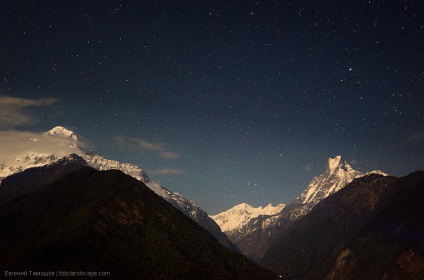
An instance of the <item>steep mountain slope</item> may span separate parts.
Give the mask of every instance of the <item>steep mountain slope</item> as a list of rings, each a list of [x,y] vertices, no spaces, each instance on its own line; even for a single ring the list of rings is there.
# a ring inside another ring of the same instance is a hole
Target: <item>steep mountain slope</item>
[[[82,168],[84,166],[88,166],[84,159],[74,153],[70,155],[62,158],[55,162],[44,166],[28,168],[22,172],[13,174],[5,178],[0,185],[0,205],[13,199],[19,196],[34,192],[43,188],[56,181],[65,175]]]
[[[61,173],[66,175],[50,183],[39,185],[36,191],[22,195],[0,205],[0,248],[0,263],[5,271],[107,271],[113,279],[275,279],[273,274],[248,261],[245,257],[231,251],[219,244],[210,233],[157,195],[141,182],[117,170],[99,171],[83,165],[68,173],[59,169],[67,169],[67,164],[55,167],[56,174]],[[29,173],[35,174],[40,178],[54,177],[52,169],[38,169],[37,173],[30,170],[15,175],[15,183],[28,181]]]
[[[68,155],[70,151],[80,156],[92,167],[98,170],[108,170],[117,169],[145,183],[150,188],[182,212],[207,229],[216,237],[221,244],[238,252],[238,250],[225,234],[223,234],[219,227],[208,215],[208,214],[195,203],[185,198],[179,194],[168,190],[157,183],[150,180],[145,171],[138,166],[127,163],[121,163],[117,161],[104,158],[104,157],[90,153],[80,143],[75,133],[61,126],[57,126],[47,132],[40,135],[39,138],[33,138],[28,141],[28,147],[25,153],[17,155],[15,159],[7,162],[0,157],[0,182],[5,177],[32,167],[37,167],[53,163],[62,157]],[[41,142],[55,143],[55,151],[51,153],[42,152],[38,152],[38,145]]]
[[[378,170],[374,170],[370,172],[364,173],[354,170],[347,162],[342,160],[341,156],[337,156],[334,158],[329,158],[325,173],[322,174],[318,177],[313,178],[307,189],[305,189],[299,197],[295,199],[293,203],[298,203],[307,205],[311,208],[316,205],[316,204],[330,195],[333,194],[349,184],[353,179],[363,177],[370,174],[377,174],[387,176],[387,174]]]
[[[364,176],[364,174],[360,172],[355,170],[346,162],[341,160],[341,156],[337,156],[334,158],[329,158],[325,173],[322,174],[318,177],[313,178],[307,189],[303,191],[301,195],[295,201],[295,203],[309,204],[309,205],[313,206],[323,199],[336,192],[351,182],[355,178]]]
[[[360,233],[347,243],[336,259],[330,272],[326,277],[330,279],[424,279],[424,223],[422,219],[424,212],[424,171],[413,173],[397,180],[391,188],[391,193],[385,207],[381,210],[361,229]],[[351,259],[348,263],[345,259]]]
[[[300,204],[289,204],[280,213],[273,215],[260,215],[257,217],[250,220],[246,225],[235,231],[230,235],[233,241],[243,254],[247,256],[250,259],[259,262],[270,247],[277,239],[282,231],[286,228],[290,227],[295,220],[308,212],[310,208],[306,205]]]
[[[270,248],[271,244],[279,237],[281,231],[291,226],[294,221],[308,213],[317,203],[343,188],[354,179],[370,174],[377,174],[388,175],[380,171],[373,171],[365,174],[355,170],[345,161],[342,160],[341,155],[334,158],[329,158],[325,172],[312,180],[307,189],[302,192],[302,194],[278,213],[273,215],[261,215],[252,219],[243,226],[237,229],[237,232],[232,232],[229,236],[231,241],[240,249],[243,254],[256,261],[261,260],[266,251]]]
[[[392,177],[372,174],[355,180],[346,187],[317,204],[310,213],[294,222],[292,226],[286,229],[280,234],[280,238],[273,244],[260,263],[266,267],[291,279],[321,279],[327,275],[330,279],[380,279],[384,271],[389,271],[398,258],[409,249],[421,251],[424,240],[424,230],[420,215],[415,213],[423,213],[424,172],[419,172],[399,179]],[[403,245],[397,247],[396,242]],[[412,233],[412,238],[407,235]]]

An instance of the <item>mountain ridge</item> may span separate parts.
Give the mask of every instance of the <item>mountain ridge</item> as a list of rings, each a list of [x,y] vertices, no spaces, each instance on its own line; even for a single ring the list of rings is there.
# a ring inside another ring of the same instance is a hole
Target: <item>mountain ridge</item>
[[[321,201],[307,214],[294,222],[291,227],[285,229],[263,258],[261,264],[277,273],[284,275],[291,279],[421,279],[424,274],[424,252],[422,248],[424,241],[424,225],[419,214],[424,212],[424,171],[418,171],[399,178],[374,174],[354,179],[351,183],[336,193]]]
[[[233,207],[228,210],[218,214],[210,216],[213,220],[214,219],[224,232],[229,232],[238,228],[246,224],[250,220],[260,215],[271,215],[276,213],[285,208],[285,204],[279,204],[274,207],[271,203],[264,207],[260,206],[258,207],[254,207],[246,203],[242,203]]]
[[[305,215],[318,203],[329,196],[335,193],[350,183],[353,179],[369,175],[372,172],[364,173],[354,170],[347,162],[342,160],[342,157],[338,155],[334,158],[329,158],[324,173],[319,176],[313,178],[311,182],[305,190],[299,196],[286,206],[279,212],[272,215],[260,215],[251,219],[242,226],[230,231],[225,232],[233,243],[240,249],[243,254],[256,261],[260,261],[273,242],[274,242],[280,232],[291,225],[297,219]],[[383,172],[379,171],[371,171],[379,174],[388,175]]]
[[[38,174],[38,178],[51,178],[59,170],[62,175],[52,182],[43,183],[38,180],[39,188],[0,205],[0,248],[0,261],[3,269],[10,271],[32,270],[37,271],[109,271],[112,278],[136,279],[274,279],[276,275],[250,262],[243,256],[229,250],[217,242],[211,233],[161,198],[140,181],[118,170],[99,171],[91,167],[75,162],[79,165],[75,170],[69,171],[68,165],[52,164],[57,170],[51,170],[45,167],[36,167],[11,176],[15,181],[7,180],[5,185],[23,183],[34,174]]]
[[[175,207],[198,223],[212,232],[221,244],[237,252],[240,252],[236,247],[221,230],[217,224],[210,218],[207,213],[196,204],[179,194],[173,192],[165,188],[158,183],[151,180],[144,170],[138,166],[128,163],[122,163],[118,161],[109,159],[89,152],[79,144],[79,137],[72,131],[61,126],[57,126],[46,132],[41,134],[39,138],[32,138],[29,143],[33,142],[37,143],[46,139],[49,141],[58,141],[59,150],[54,153],[37,153],[36,151],[26,152],[22,154],[16,155],[14,161],[8,164],[0,162],[0,182],[6,177],[32,167],[37,167],[46,165],[56,161],[65,156],[69,155],[69,150],[83,158],[89,166],[101,171],[115,169],[120,170],[129,175],[144,183],[159,195]],[[59,149],[63,146],[63,150]]]

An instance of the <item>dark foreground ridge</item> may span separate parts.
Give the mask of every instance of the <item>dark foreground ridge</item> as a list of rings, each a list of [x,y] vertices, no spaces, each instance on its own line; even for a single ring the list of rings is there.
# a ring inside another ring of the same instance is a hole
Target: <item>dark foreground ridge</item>
[[[0,205],[0,262],[4,271],[99,271],[110,272],[111,279],[276,279],[275,275],[253,263],[243,256],[233,252],[224,247],[206,230],[180,212],[149,189],[141,182],[119,171],[98,171],[82,165],[52,182],[44,184],[36,184],[36,189],[14,198]],[[26,182],[30,182],[28,174],[24,174]],[[16,185],[23,182],[16,176]],[[30,171],[41,176],[40,172]]]
[[[424,279],[424,222],[422,218],[424,214],[424,172],[418,171],[400,178],[371,175],[357,179],[343,189],[317,204],[310,213],[297,221],[280,235],[280,238],[267,253],[261,263],[266,267],[291,279]]]
[[[2,180],[0,186],[0,204],[7,202],[19,196],[34,192],[41,189],[45,188],[65,175],[88,165],[84,159],[76,154],[71,154],[62,158],[57,161],[47,165],[39,167],[29,168],[21,172],[9,176]]]

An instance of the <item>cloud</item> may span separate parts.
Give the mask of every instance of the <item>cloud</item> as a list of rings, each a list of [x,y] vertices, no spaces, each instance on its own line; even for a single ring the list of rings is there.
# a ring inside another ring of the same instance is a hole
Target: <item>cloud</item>
[[[149,151],[160,152],[164,150],[164,144],[160,143],[150,143],[142,139],[134,138],[133,138],[129,140],[135,143],[142,149]]]
[[[159,153],[160,156],[167,159],[171,159],[173,160],[178,159],[181,155],[177,153],[169,151],[163,151]]]
[[[131,138],[130,141],[134,143],[135,143],[136,147],[141,148],[139,149],[157,153],[160,157],[168,159],[176,159],[180,157],[180,154],[168,150],[165,143],[151,143],[139,138]]]
[[[173,160],[178,159],[181,155],[178,153],[169,150],[166,144],[162,143],[152,143],[140,138],[131,138],[128,140],[123,137],[120,136],[112,138],[117,144],[120,149],[127,148],[133,149],[136,148],[141,150],[155,153],[159,155],[160,157]]]
[[[16,165],[15,158],[18,156],[32,153],[43,154],[56,154],[59,156],[65,156],[69,154],[78,152],[78,148],[75,147],[76,139],[52,136],[51,136],[40,133],[10,130],[0,130],[0,164],[3,163],[10,165]],[[79,140],[78,145],[79,147],[84,146]]]
[[[350,162],[351,166],[352,165],[358,164],[358,160],[356,159],[352,159]]]
[[[424,130],[419,130],[417,131],[416,131],[412,133],[407,136],[407,140],[410,142],[417,142],[424,141]]]
[[[11,106],[23,108],[24,107],[35,106],[33,107],[47,106],[51,105],[57,100],[52,98],[33,99],[21,98],[6,96],[0,96],[0,105],[3,106]]]
[[[52,98],[30,99],[24,98],[20,98],[8,96],[0,96],[0,129],[7,129],[15,127],[24,125],[33,124],[37,122],[36,118],[33,117],[28,111],[28,107],[39,107],[50,106],[58,100]]]
[[[153,170],[149,170],[149,174],[156,175],[178,175],[183,173],[183,170],[177,169],[164,168],[164,169]]]

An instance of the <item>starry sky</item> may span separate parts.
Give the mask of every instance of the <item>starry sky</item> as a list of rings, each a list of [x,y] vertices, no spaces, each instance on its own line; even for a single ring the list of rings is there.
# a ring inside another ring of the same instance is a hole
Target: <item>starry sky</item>
[[[0,130],[44,132],[59,124],[76,132],[95,153],[109,158],[142,166],[152,179],[196,202],[210,214],[216,214],[244,201],[254,206],[290,202],[304,190],[312,178],[324,172],[328,157],[340,155],[356,169],[363,172],[378,169],[398,177],[424,168],[424,8],[422,1],[322,1],[223,1],[166,0],[126,1],[38,1],[2,0],[0,4],[0,94]]]

